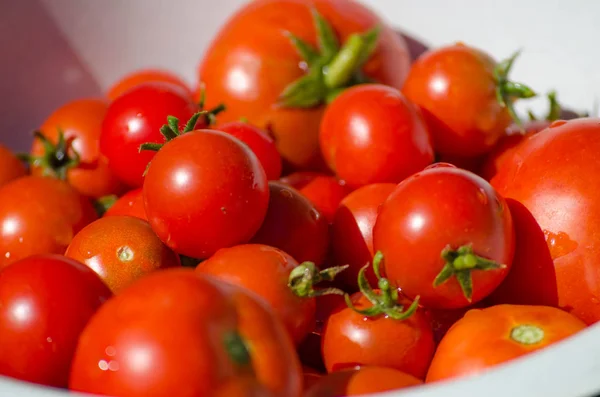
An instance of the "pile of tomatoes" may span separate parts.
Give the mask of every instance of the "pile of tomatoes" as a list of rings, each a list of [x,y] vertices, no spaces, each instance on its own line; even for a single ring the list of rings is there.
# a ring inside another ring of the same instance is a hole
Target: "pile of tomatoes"
[[[529,86],[509,80],[516,54],[499,63],[483,51],[462,43],[428,50],[412,61],[405,41],[366,7],[350,0],[255,0],[237,12],[219,32],[198,68],[198,85],[193,89],[168,71],[136,71],[115,84],[104,98],[75,100],[56,109],[36,132],[30,153],[16,155],[0,145],[0,374],[48,386],[112,396],[219,396],[326,397],[379,392],[475,374],[560,341],[600,319],[600,121],[560,111],[555,94],[550,92],[550,111],[546,119],[519,120],[513,103],[538,95]]]

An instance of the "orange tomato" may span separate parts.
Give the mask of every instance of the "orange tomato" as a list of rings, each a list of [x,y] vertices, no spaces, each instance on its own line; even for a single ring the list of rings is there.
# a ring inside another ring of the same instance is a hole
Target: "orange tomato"
[[[191,98],[192,92],[188,86],[181,78],[170,72],[157,69],[143,69],[127,75],[117,82],[108,90],[107,95],[108,99],[112,101],[130,89],[148,82],[153,82],[170,83],[184,90]]]

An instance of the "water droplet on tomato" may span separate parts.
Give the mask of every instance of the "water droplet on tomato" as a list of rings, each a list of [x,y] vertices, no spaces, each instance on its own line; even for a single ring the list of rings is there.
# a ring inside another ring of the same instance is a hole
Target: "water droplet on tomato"
[[[313,221],[318,221],[320,217],[320,213],[317,210],[313,209],[310,212],[310,216]]]
[[[10,252],[6,252],[4,256],[5,256],[5,258],[9,259],[11,257],[11,253]]]
[[[108,364],[106,360],[101,360],[98,362],[98,366],[102,371],[106,371],[108,368]]]
[[[487,205],[488,203],[488,197],[484,189],[482,188],[481,187],[477,193],[477,197],[480,202],[484,205]]]
[[[594,296],[591,297],[591,302],[594,304],[600,304],[600,299],[598,297]]]
[[[578,247],[578,243],[570,239],[570,238],[567,234],[563,232],[555,233],[545,230],[544,231],[546,242],[548,247],[552,258],[554,260],[561,257],[566,255],[574,251]]]
[[[282,190],[281,191],[281,195],[286,198],[292,198],[293,196],[292,192],[288,190],[284,189]]]

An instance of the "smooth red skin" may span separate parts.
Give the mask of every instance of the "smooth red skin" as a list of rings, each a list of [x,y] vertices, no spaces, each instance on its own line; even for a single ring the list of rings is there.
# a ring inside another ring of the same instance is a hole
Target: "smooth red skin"
[[[514,233],[511,215],[504,199],[483,179],[467,171],[456,168],[442,167],[427,170],[414,175],[401,183],[389,197],[381,209],[373,231],[374,250],[383,252],[385,273],[392,283],[400,287],[405,295],[412,299],[420,295],[420,303],[428,308],[450,309],[468,306],[485,298],[500,284],[510,270],[514,252]],[[454,250],[470,243],[475,254],[495,261],[507,267],[485,271],[472,270],[473,290],[472,301],[467,300],[455,276],[435,288],[432,283],[445,265],[440,253],[449,244]]]
[[[320,132],[320,146],[326,162],[339,178],[354,188],[375,183],[398,183],[410,175],[421,170],[433,162],[434,154],[430,137],[425,124],[416,107],[409,102],[397,89],[381,85],[368,84],[356,86],[345,91],[329,105],[324,115]]]
[[[600,248],[597,243],[598,225],[600,221],[600,198],[598,192],[600,161],[597,154],[600,149],[600,118],[555,121],[550,128],[524,141],[514,155],[492,180],[492,185],[503,195],[512,200],[511,205],[516,228],[516,253],[510,275],[493,296],[496,303],[538,304],[563,308],[589,324],[600,320],[600,271],[598,267],[600,260]]]
[[[57,255],[35,255],[14,263],[0,272],[0,374],[49,386],[67,387],[70,367],[79,335],[90,318],[95,312],[112,294],[96,274],[79,262]]]
[[[367,365],[382,366],[397,369],[423,380],[433,356],[435,346],[431,326],[426,316],[419,310],[406,320],[394,320],[384,316],[380,316],[368,318],[345,306],[333,314],[328,319],[322,335],[322,353],[328,373],[361,365]],[[352,300],[355,306],[360,309],[368,308],[372,304],[360,293],[352,295]]]
[[[251,243],[268,245],[278,248],[287,253],[299,262],[310,261],[319,265],[323,263],[326,257],[329,244],[329,225],[323,216],[308,199],[296,190],[280,182],[271,181],[268,183],[269,189],[269,202],[268,209],[261,227],[251,239]]]
[[[168,71],[156,69],[144,69],[128,74],[115,83],[107,92],[107,96],[109,100],[113,101],[123,94],[140,85],[147,83],[165,83],[172,84],[181,89],[191,97],[193,97],[192,91],[187,84],[178,76]]]
[[[423,309],[424,314],[427,316],[431,324],[435,342],[438,344],[451,327],[469,311],[476,308],[478,309],[482,309],[486,307],[486,300],[467,307],[455,309]]]
[[[318,133],[324,106],[307,109],[281,107],[276,104],[285,87],[305,74],[303,62],[285,33],[290,32],[315,46],[317,37],[310,8],[315,7],[333,26],[342,42],[351,34],[366,31],[378,24],[382,26],[377,51],[363,69],[364,73],[377,81],[400,89],[410,68],[410,58],[405,40],[384,24],[378,16],[364,6],[354,1],[338,0],[260,0],[249,3],[243,7],[229,20],[215,37],[199,68],[199,80],[206,84],[208,108],[222,102],[227,103],[227,111],[220,115],[220,121],[234,121],[246,116],[251,123],[263,128],[271,127],[281,156],[296,169],[321,170],[325,168],[319,149]]]
[[[338,275],[335,280],[341,281],[354,292],[358,291],[357,277],[360,269],[371,262],[374,254],[373,247],[373,228],[377,219],[380,208],[397,185],[392,183],[382,183],[364,186],[349,194],[341,203],[335,214],[331,232],[333,257],[337,266],[349,265],[348,269]],[[377,280],[370,266],[366,271],[367,278],[372,285],[376,285]]]
[[[216,126],[215,129],[225,132],[239,139],[243,142],[248,145],[258,158],[265,171],[266,175],[269,180],[275,180],[280,177],[282,169],[282,163],[281,158],[274,141],[265,131],[255,126],[248,123],[238,121],[234,121]]]
[[[160,269],[180,266],[179,256],[163,244],[146,221],[130,216],[112,216],[99,219],[88,225],[75,235],[66,251],[65,256],[75,259],[89,267],[97,273],[115,294],[120,292],[136,280]],[[132,259],[123,259],[118,255],[124,247],[128,247],[132,255]]]
[[[144,179],[143,175],[148,163],[152,160],[156,152],[152,151],[139,151],[140,146],[144,143],[164,143],[165,139],[160,132],[160,128],[167,123],[167,116],[174,116],[180,120],[180,128],[184,127],[187,122],[198,109],[198,105],[182,90],[170,84],[160,83],[145,83],[132,89],[112,102],[109,107],[102,125],[102,131],[100,135],[100,150],[107,157],[112,171],[125,183],[131,188],[141,187]]]
[[[208,258],[219,249],[248,242],[261,226],[269,203],[269,192],[265,172],[254,153],[238,139],[223,132],[211,130],[197,130],[180,136],[166,144],[155,156],[149,168],[143,188],[146,213],[150,224],[161,240],[177,253],[199,259]]]
[[[339,371],[329,374],[317,381],[307,392],[304,397],[322,397],[345,396],[362,396],[368,394],[396,390],[421,385],[423,382],[411,375],[391,368],[372,366],[360,367],[362,368]]]
[[[13,180],[26,175],[27,171],[25,167],[21,161],[5,146],[0,144],[0,187],[4,185]]]
[[[485,371],[494,366],[517,358],[544,348],[577,333],[586,327],[585,323],[570,314],[556,308],[540,306],[499,305],[484,309],[472,309],[450,329],[439,345],[428,372],[426,382],[431,382],[480,373]],[[531,344],[523,344],[511,339],[511,332],[513,328],[520,325],[530,325],[540,327],[544,332],[544,337],[539,343]]]
[[[115,201],[115,203],[104,213],[103,217],[114,216],[133,216],[147,221],[146,211],[145,210],[143,196],[143,188],[138,188],[128,192]]]
[[[65,182],[54,178],[33,176],[26,176],[12,181],[0,188],[0,269],[16,261],[35,254],[63,253],[76,233],[88,224],[97,219],[97,214],[88,199],[81,195]]]
[[[107,112],[108,104],[103,99],[80,99],[68,103],[54,111],[45,121],[39,129],[47,139],[54,143],[58,141],[59,130],[63,131],[66,139],[72,139],[72,147],[80,156],[80,164],[67,172],[67,180],[77,191],[86,196],[96,198],[112,194],[119,194],[124,191],[124,186],[109,167],[108,160],[100,153],[98,140],[101,134],[102,123]],[[46,152],[40,139],[34,139],[31,149],[32,156],[41,156]],[[32,167],[31,171],[32,175],[42,175],[43,171],[40,167]]]
[[[268,308],[255,296],[209,277],[200,275],[186,268],[156,272],[136,282],[101,308],[88,324],[81,336],[73,363],[69,385],[71,390],[110,395],[155,397],[169,395],[185,397],[211,395],[222,388],[235,387],[231,383],[257,380],[275,396],[287,396],[298,397],[301,393],[301,368],[292,344],[282,325]],[[252,360],[253,372],[236,365],[226,349],[222,339],[227,332],[237,332],[247,345]],[[102,370],[98,364],[103,361],[108,364],[108,370]],[[118,365],[118,370],[110,370],[111,366]]]
[[[295,295],[288,285],[290,272],[299,264],[294,258],[279,249],[264,245],[256,244],[247,244],[219,250],[208,259],[200,263],[195,270],[202,274],[209,274],[229,283],[248,289],[260,296],[266,301],[283,322],[295,343],[299,344],[314,327],[316,303],[314,298],[302,298]]]
[[[468,157],[473,157],[487,152],[492,148],[512,121],[507,109],[499,104],[495,95],[496,85],[493,74],[496,63],[489,55],[482,51],[460,43],[427,51],[414,62],[402,90],[409,100],[420,106],[433,138],[435,150],[441,154]]]

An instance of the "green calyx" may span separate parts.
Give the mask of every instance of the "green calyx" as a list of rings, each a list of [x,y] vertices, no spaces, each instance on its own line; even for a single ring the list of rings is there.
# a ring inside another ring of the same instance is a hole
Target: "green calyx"
[[[179,119],[173,116],[167,116],[167,124],[164,124],[160,129],[161,134],[164,138],[166,143],[183,134],[193,131],[200,117],[208,113],[207,111],[201,111],[194,114],[188,121],[183,129],[179,129]],[[149,150],[152,151],[159,151],[165,143],[153,143],[145,143],[140,146],[139,151]]]
[[[561,107],[556,98],[557,95],[555,91],[552,91],[547,94],[547,96],[549,103],[549,109],[547,114],[543,120],[550,121],[554,121],[559,119],[561,115]],[[538,120],[534,113],[529,109],[528,114],[530,121],[534,121]]]
[[[372,306],[366,309],[359,309],[354,306],[350,296],[346,293],[345,298],[347,306],[356,312],[367,317],[371,317],[383,315],[395,320],[405,320],[412,316],[416,311],[418,307],[419,297],[416,297],[410,306],[405,310],[404,306],[399,301],[399,296],[398,289],[390,283],[388,279],[381,277],[380,268],[383,257],[382,252],[377,252],[374,257],[372,265],[375,274],[378,280],[378,287],[379,291],[375,292],[370,286],[364,272],[370,265],[366,265],[359,271],[358,280],[359,291],[368,299]]]
[[[286,107],[308,108],[330,102],[345,89],[353,85],[370,82],[361,72],[362,67],[369,59],[375,50],[381,27],[377,26],[367,32],[351,34],[343,45],[340,44],[331,25],[313,7],[312,12],[316,30],[318,49],[290,32],[286,34],[306,65],[308,72],[303,76],[286,87],[279,98],[279,104]]]
[[[206,111],[204,110],[206,99],[206,90],[202,86],[200,93],[200,99],[198,103],[199,108],[202,114],[200,116],[203,120],[205,125],[208,126],[216,124],[216,116],[220,113],[226,110],[226,106],[223,104],[218,105],[214,108]]]
[[[102,217],[115,203],[118,199],[118,195],[109,195],[98,198],[92,202],[92,203],[99,217]]]
[[[484,258],[473,253],[472,245],[465,245],[455,250],[448,246],[442,250],[441,257],[446,262],[444,266],[433,282],[433,286],[437,287],[447,281],[452,277],[456,277],[466,299],[471,302],[473,293],[472,272],[475,270],[486,271],[506,268],[506,265]]]
[[[328,281],[333,281],[338,274],[348,268],[348,265],[327,268],[323,270],[319,270],[313,262],[304,262],[296,267],[289,273],[288,286],[296,296],[303,298],[310,298],[319,296],[335,294],[338,295],[344,295],[344,292],[336,288],[331,288],[315,289],[314,286],[321,282]]]
[[[80,163],[80,155],[72,146],[73,138],[66,139],[63,131],[59,128],[58,133],[58,139],[56,145],[52,142],[40,131],[34,131],[34,139],[38,139],[42,144],[45,152],[39,156],[35,156],[27,154],[20,154],[19,158],[28,163],[32,167],[42,169],[42,176],[48,176],[57,178],[62,180],[66,180],[68,170],[77,167]]]
[[[242,367],[248,367],[252,365],[250,353],[242,337],[239,333],[235,331],[231,331],[224,334],[222,339],[223,345],[229,356],[236,365]]]

